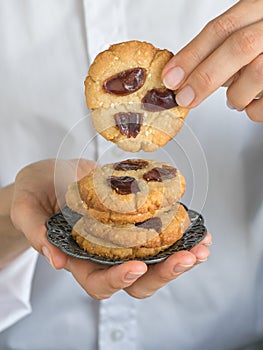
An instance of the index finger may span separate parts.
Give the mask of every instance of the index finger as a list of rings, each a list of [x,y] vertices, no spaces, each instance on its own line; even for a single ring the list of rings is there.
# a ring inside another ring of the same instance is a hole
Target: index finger
[[[203,61],[218,47],[233,33],[242,28],[262,19],[263,3],[262,1],[255,2],[252,6],[248,1],[244,0],[239,2],[228,10],[208,23],[200,33],[187,45],[174,56],[167,64],[164,68],[162,73],[163,81],[167,88],[176,89],[182,84],[193,70]]]
[[[188,270],[196,263],[196,259],[195,255],[188,251],[180,251],[175,253],[166,260],[157,264],[150,265],[148,272],[137,281],[133,284],[125,289],[128,294],[132,296],[140,299],[148,297],[152,295],[159,289],[180,275]]]
[[[131,285],[147,271],[147,266],[143,262],[137,261],[128,261],[121,264],[110,267],[104,265],[73,258],[69,258],[66,267],[73,275],[77,281],[91,297],[97,300],[107,299],[116,292]]]
[[[198,65],[198,67],[191,73],[177,93],[176,98],[177,103],[181,106],[191,108],[195,107],[222,85],[242,68],[246,66],[262,53],[263,47],[263,21],[260,21],[237,31],[232,35],[206,59]]]

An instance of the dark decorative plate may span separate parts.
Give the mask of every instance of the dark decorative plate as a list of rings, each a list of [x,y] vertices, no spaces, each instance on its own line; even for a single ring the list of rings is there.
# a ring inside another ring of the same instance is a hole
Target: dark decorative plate
[[[71,235],[72,227],[82,216],[65,206],[62,211],[49,218],[46,223],[47,227],[47,240],[51,243],[62,250],[66,254],[77,258],[89,260],[98,263],[110,265],[120,264],[130,259],[114,259],[103,257],[89,253],[80,248]],[[174,253],[183,250],[190,250],[202,240],[206,236],[207,230],[204,224],[204,220],[201,214],[193,210],[189,209],[188,212],[191,222],[191,224],[184,234],[182,238],[174,244],[164,251],[163,251],[152,257],[137,259],[143,261],[147,264],[151,264],[158,263],[164,260]]]

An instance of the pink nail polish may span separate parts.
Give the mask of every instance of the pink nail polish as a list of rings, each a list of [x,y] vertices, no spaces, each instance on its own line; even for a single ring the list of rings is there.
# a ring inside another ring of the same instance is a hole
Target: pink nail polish
[[[227,102],[226,103],[228,108],[233,110],[237,109],[227,100]]]
[[[176,102],[177,102],[179,106],[186,107],[192,103],[195,98],[195,93],[193,89],[189,86],[185,86],[184,88],[177,93],[176,98]]]
[[[55,267],[52,260],[50,253],[47,247],[43,246],[42,248],[42,252],[45,257],[53,268],[55,269]]]
[[[178,264],[174,267],[173,271],[175,274],[182,273],[186,271],[192,267],[194,265],[186,265]]]
[[[165,75],[163,79],[163,82],[166,87],[170,89],[175,89],[183,80],[185,76],[185,72],[184,71],[181,67],[173,67],[175,68],[171,68]]]
[[[125,280],[129,282],[129,281],[138,279],[138,278],[144,274],[144,272],[128,272],[125,276]]]

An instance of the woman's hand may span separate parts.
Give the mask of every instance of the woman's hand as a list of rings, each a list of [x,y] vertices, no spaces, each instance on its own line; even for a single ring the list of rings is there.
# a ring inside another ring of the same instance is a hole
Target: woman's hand
[[[253,121],[263,121],[263,99],[262,95],[263,85],[263,0],[241,0],[234,6],[224,13],[207,24],[201,32],[186,46],[171,59],[163,70],[163,82],[169,88],[177,91],[176,99],[179,105],[191,108],[195,107],[221,86],[228,86],[227,93],[228,106],[239,111],[244,110]]]
[[[77,161],[53,160],[47,160],[32,164],[23,169],[16,177],[14,196],[11,211],[12,220],[17,229],[24,233],[30,243],[39,253],[44,254],[55,269],[64,268],[71,272],[74,277],[89,295],[96,299],[103,299],[108,298],[117,291],[123,289],[132,296],[138,298],[144,298],[149,296],[166,284],[199,263],[206,260],[210,254],[207,246],[211,244],[211,234],[207,235],[205,239],[190,251],[182,251],[174,254],[165,261],[150,267],[140,261],[129,261],[119,265],[111,267],[70,257],[48,242],[46,235],[46,220],[60,209],[67,186],[71,182],[85,175],[94,167],[94,163],[84,160]],[[54,187],[54,171],[57,179]]]

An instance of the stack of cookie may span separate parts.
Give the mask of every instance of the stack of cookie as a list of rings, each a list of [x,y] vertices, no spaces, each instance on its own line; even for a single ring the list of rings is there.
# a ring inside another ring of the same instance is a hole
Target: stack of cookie
[[[98,167],[78,182],[71,185],[66,196],[67,206],[84,216],[73,226],[72,235],[80,246],[91,253],[113,258],[140,258],[154,255],[168,247],[181,238],[190,221],[184,206],[178,203],[185,190],[185,180],[179,170],[165,163],[139,159],[129,159],[118,163]],[[164,145],[176,135],[183,125],[188,109],[178,106],[175,99],[175,92],[166,88],[162,83],[161,74],[164,67],[173,55],[167,50],[161,50],[146,42],[130,41],[114,45],[97,56],[91,66],[85,82],[85,89],[87,104],[90,110],[94,127],[104,138],[115,143],[122,149],[133,152],[141,150],[152,151]]]
[[[96,168],[90,173],[79,181],[70,185],[66,197],[67,205],[73,210],[83,215],[73,228],[72,233],[73,237],[82,248],[91,253],[111,258],[141,258],[155,255],[159,252],[167,248],[181,238],[189,224],[188,214],[184,207],[178,202],[184,193],[185,189],[185,179],[179,170],[166,163],[151,160],[135,159],[129,159],[117,163],[104,165]]]

